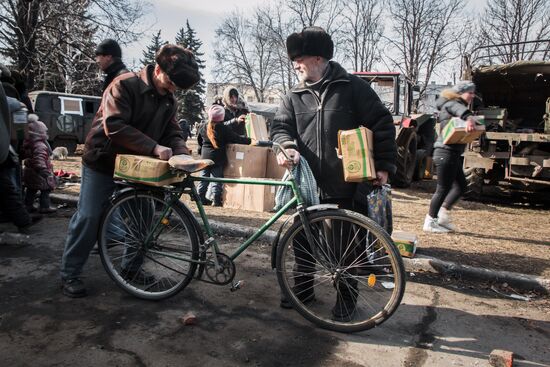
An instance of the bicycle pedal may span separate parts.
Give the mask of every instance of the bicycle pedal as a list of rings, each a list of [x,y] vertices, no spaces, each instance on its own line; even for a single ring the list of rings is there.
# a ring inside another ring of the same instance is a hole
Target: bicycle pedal
[[[230,289],[231,292],[234,292],[240,289],[244,286],[244,281],[238,281],[233,283]]]

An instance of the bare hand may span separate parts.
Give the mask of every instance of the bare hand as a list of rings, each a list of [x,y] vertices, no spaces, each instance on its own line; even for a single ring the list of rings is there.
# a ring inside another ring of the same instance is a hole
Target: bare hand
[[[285,149],[286,154],[292,159],[288,160],[283,153],[284,152],[279,152],[277,155],[277,161],[278,165],[282,166],[288,169],[291,169],[293,165],[298,164],[300,158],[300,154],[297,150],[293,149]]]
[[[377,171],[376,174],[377,178],[372,182],[374,186],[382,186],[386,184],[388,180],[388,172],[386,171]]]
[[[153,155],[157,156],[159,159],[164,160],[168,160],[173,155],[172,153],[172,149],[168,147],[157,144],[154,149],[153,151]]]
[[[242,114],[244,115],[240,115],[237,119],[239,123],[244,123],[246,119],[246,115]]]
[[[473,117],[468,117],[468,118],[466,122],[465,131],[468,133],[470,133],[476,130],[475,129],[476,122]]]

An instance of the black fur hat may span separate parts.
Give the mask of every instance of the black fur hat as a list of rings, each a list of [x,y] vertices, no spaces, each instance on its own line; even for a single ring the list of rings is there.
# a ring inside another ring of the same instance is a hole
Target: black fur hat
[[[306,27],[299,33],[294,33],[287,37],[286,44],[288,56],[292,60],[300,56],[320,56],[328,60],[332,59],[333,56],[334,46],[333,42],[329,34],[327,34],[323,28],[315,26]]]
[[[121,58],[122,53],[119,45],[115,40],[111,39],[106,39],[100,43],[97,47],[95,51],[96,56],[97,55],[111,55],[115,57]]]
[[[200,81],[200,77],[199,68],[192,51],[181,46],[170,44],[166,44],[159,49],[156,55],[156,62],[159,66],[161,70],[165,72],[176,86],[182,89],[188,89]]]

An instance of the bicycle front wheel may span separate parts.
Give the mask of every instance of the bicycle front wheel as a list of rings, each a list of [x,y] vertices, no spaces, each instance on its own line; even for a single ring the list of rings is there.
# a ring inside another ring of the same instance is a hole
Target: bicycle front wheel
[[[401,256],[387,233],[373,221],[358,213],[347,210],[334,209],[308,214],[312,243],[307,240],[305,228],[301,221],[296,221],[288,230],[280,242],[277,251],[277,276],[284,296],[302,316],[319,326],[326,329],[342,332],[356,332],[369,329],[380,324],[391,316],[401,302],[405,288],[405,273]]]
[[[139,298],[151,300],[160,300],[174,295],[184,288],[191,281],[196,269],[199,255],[197,235],[191,222],[187,215],[177,204],[169,205],[161,193],[131,191],[121,195],[115,199],[105,212],[100,229],[98,242],[100,255],[104,268],[115,283],[127,292]]]

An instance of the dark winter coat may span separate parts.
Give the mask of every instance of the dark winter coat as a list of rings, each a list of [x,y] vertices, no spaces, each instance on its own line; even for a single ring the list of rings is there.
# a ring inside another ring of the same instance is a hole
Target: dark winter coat
[[[173,94],[160,95],[155,88],[152,81],[153,66],[149,65],[137,73],[126,73],[115,79],[103,95],[100,107],[94,118],[91,129],[86,138],[83,160],[84,165],[92,169],[109,175],[113,174],[116,155],[123,154],[152,155],[157,143],[172,148],[174,154],[189,154],[182,132],[175,118],[177,106]]]
[[[443,131],[445,127],[452,117],[458,117],[465,120],[474,113],[468,108],[467,102],[460,98],[460,95],[449,89],[442,91],[441,95],[436,102],[436,106],[440,112],[438,118],[440,123],[439,130],[439,135],[434,145],[434,148],[439,148],[456,151],[461,153],[464,151],[466,144],[443,144],[443,140],[441,132]]]
[[[50,157],[51,151],[49,146],[47,143],[47,135],[28,135],[30,136],[23,141],[22,156],[24,160],[23,177],[24,186],[30,189],[37,190],[52,190],[56,188],[55,178],[53,172],[53,168]]]
[[[11,131],[10,126],[11,126],[10,121],[11,114],[10,113],[8,103],[5,92],[1,84],[0,85],[0,164],[4,163],[8,155],[10,142]]]
[[[283,99],[278,109],[271,128],[271,139],[281,144],[285,147],[297,149],[307,160],[321,190],[322,198],[350,198],[354,196],[357,184],[344,182],[342,161],[336,156],[338,130],[354,129],[362,125],[373,131],[374,139],[374,156],[376,171],[396,172],[396,156],[395,129],[391,115],[367,82],[346,72],[338,63],[330,61],[330,74],[323,81],[320,91],[320,97],[313,91],[302,83],[293,88]]]
[[[124,63],[118,58],[114,58],[114,60],[112,64],[105,70],[105,74],[106,74],[102,87],[102,91],[104,92],[113,80],[118,76],[129,72]]]
[[[224,108],[225,108],[224,124],[229,127],[238,135],[246,135],[246,128],[245,123],[239,121],[238,117],[249,112],[243,99],[239,95],[236,105],[231,105],[230,96],[231,91],[234,90],[238,93],[237,89],[233,87],[228,87],[224,90],[222,99]]]
[[[239,135],[232,131],[232,129],[220,122],[214,124],[214,131],[218,148],[215,148],[207,135],[207,131],[208,123],[203,124],[199,130],[198,139],[198,143],[201,148],[201,158],[213,160],[217,165],[223,165],[226,161],[226,145],[231,143],[236,144],[251,144],[251,139],[245,136]]]

